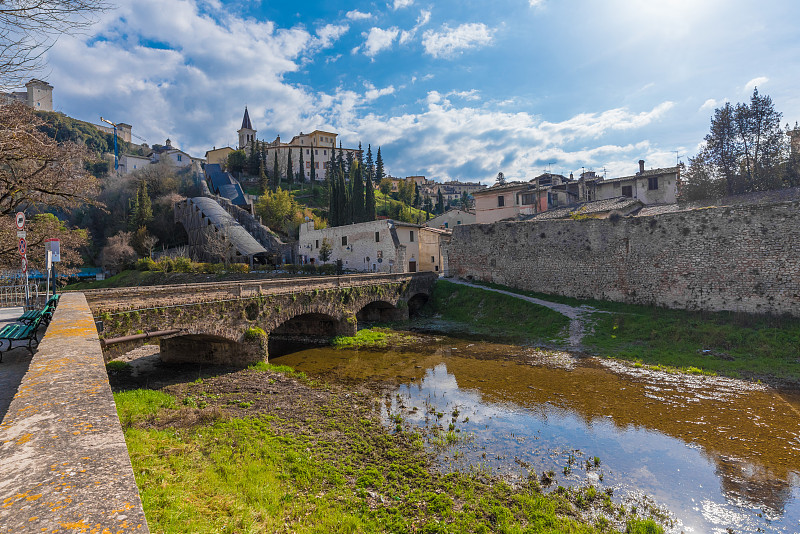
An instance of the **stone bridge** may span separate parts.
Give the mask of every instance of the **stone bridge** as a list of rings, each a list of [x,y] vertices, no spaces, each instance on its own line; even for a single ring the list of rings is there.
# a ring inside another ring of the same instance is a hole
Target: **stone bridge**
[[[358,321],[383,321],[407,319],[427,300],[437,275],[433,273],[405,273],[401,274],[368,274],[333,277],[295,278],[95,290],[83,291],[104,339],[110,341],[115,338],[165,330],[180,330],[161,338],[161,357],[163,361],[242,365],[266,360],[270,354],[280,353],[282,345],[327,342],[336,335],[356,335]],[[129,350],[142,340],[105,346],[106,357]]]

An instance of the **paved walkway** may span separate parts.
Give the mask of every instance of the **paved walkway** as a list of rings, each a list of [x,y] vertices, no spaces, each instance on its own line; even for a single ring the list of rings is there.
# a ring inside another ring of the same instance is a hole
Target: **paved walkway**
[[[503,290],[488,287],[467,282],[462,280],[452,279],[445,279],[450,282],[488,291],[499,293],[530,302],[553,310],[569,318],[570,319],[569,334],[569,348],[575,350],[581,349],[581,342],[586,333],[586,322],[591,314],[596,313],[609,313],[585,305],[577,307],[559,303],[556,303]]]
[[[1,423],[15,394],[21,381],[28,369],[31,358],[30,354],[26,348],[21,347],[3,354],[3,360],[0,364],[0,421]],[[18,308],[0,308],[0,329],[9,323],[13,322],[24,313],[24,309],[20,307]]]

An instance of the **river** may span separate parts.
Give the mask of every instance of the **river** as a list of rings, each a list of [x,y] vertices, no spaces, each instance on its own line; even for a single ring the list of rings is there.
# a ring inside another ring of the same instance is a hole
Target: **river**
[[[393,384],[381,407],[387,425],[403,424],[422,430],[442,470],[491,470],[513,480],[552,471],[556,480],[549,487],[589,484],[613,491],[614,501],[640,506],[648,501],[669,512],[674,522],[671,532],[800,532],[800,393],[776,391],[761,385],[733,379],[666,373],[595,358],[574,359],[570,354],[517,346],[424,335],[415,343],[387,349],[348,349],[312,348],[272,359],[272,363],[289,365],[313,377],[338,382],[377,380]]]

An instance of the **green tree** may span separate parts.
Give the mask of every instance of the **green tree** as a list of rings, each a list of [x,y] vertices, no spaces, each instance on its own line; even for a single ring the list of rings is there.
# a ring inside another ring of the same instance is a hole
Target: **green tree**
[[[290,193],[278,187],[275,192],[268,192],[261,196],[257,202],[255,208],[256,212],[261,216],[265,224],[272,229],[280,231],[286,234],[289,233],[289,227],[296,215],[298,208]]]
[[[276,191],[280,185],[280,172],[278,158],[278,151],[277,148],[274,153],[273,173],[271,177],[272,187],[272,191]]]
[[[130,226],[134,229],[138,229],[147,225],[153,219],[152,202],[147,189],[147,181],[143,179],[140,182],[135,195],[132,199]]]
[[[414,189],[415,183],[410,180],[401,180],[398,184],[398,199],[404,203],[409,206],[413,203],[414,197]]]
[[[680,201],[692,201],[712,198],[724,196],[727,192],[726,181],[717,179],[713,176],[713,167],[709,161],[707,151],[703,151],[694,158],[689,158],[689,165],[687,170],[681,173],[682,181],[679,192]]]
[[[243,149],[239,149],[232,152],[228,154],[227,161],[227,168],[228,172],[235,173],[241,173],[244,169],[247,164],[248,160],[247,156]]]
[[[362,167],[356,159],[354,162],[353,171],[351,172],[352,190],[352,200],[353,222],[364,222],[372,219],[367,219],[365,204],[365,193],[364,184],[362,178]]]
[[[297,181],[302,185],[305,181],[305,172],[304,161],[303,150],[301,147],[299,150],[300,154],[299,155],[299,166],[297,174]]]
[[[421,201],[419,185],[415,182],[414,183],[414,193],[413,206],[417,208],[421,207]]]
[[[439,188],[437,195],[436,214],[440,214],[444,213],[445,209],[443,194],[442,193],[441,188]]]
[[[294,174],[293,170],[292,155],[292,150],[290,147],[288,150],[286,172],[286,179],[288,186],[290,190],[293,183]]]
[[[322,241],[320,247],[318,256],[321,262],[326,263],[330,259],[332,251],[332,245],[329,239],[326,236]]]
[[[249,175],[253,176],[257,176],[259,172],[260,166],[260,150],[259,141],[255,140],[249,145],[250,151],[247,157],[245,168],[245,170]]]
[[[384,164],[381,153],[381,148],[379,147],[377,152],[375,173],[374,180],[379,183],[380,183],[385,176]]]
[[[312,193],[314,188],[316,179],[315,160],[315,149],[312,148],[310,154],[310,183],[311,181]]]
[[[375,189],[370,175],[368,173],[365,185],[365,211],[364,215],[365,221],[372,221],[376,219],[376,212]]]

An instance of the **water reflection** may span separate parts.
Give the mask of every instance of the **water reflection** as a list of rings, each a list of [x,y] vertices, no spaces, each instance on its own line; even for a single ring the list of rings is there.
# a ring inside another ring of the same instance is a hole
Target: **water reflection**
[[[409,350],[361,351],[311,349],[277,359],[310,374],[345,380],[377,379],[397,382],[397,390],[386,402],[386,412],[399,413],[412,424],[447,432],[452,425],[460,445],[440,452],[441,465],[454,470],[476,465],[515,476],[527,476],[530,471],[555,470],[558,485],[590,482],[614,488],[616,496],[635,496],[644,492],[674,513],[679,522],[678,532],[725,532],[728,527],[738,532],[800,532],[800,404],[796,396],[782,395],[763,387],[727,379],[674,375],[591,360],[574,361],[569,356],[504,345],[438,339]]]

